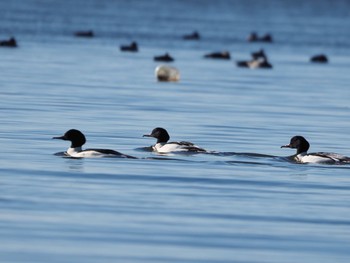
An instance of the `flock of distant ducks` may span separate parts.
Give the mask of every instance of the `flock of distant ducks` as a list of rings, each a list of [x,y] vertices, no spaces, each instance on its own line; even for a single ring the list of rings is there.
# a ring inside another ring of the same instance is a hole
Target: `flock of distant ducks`
[[[269,61],[267,56],[263,49],[259,50],[259,51],[251,53],[251,59],[244,61],[236,61],[236,65],[239,67],[255,69],[257,68],[270,69],[273,67]],[[255,32],[253,32],[247,37],[247,41],[250,42],[273,43],[273,37],[269,34],[267,34],[260,36]],[[227,51],[220,52],[216,52],[205,54],[203,58],[226,60],[230,60],[232,55]],[[134,41],[127,45],[121,45],[119,49],[123,52],[138,52],[139,50],[138,43]],[[18,46],[16,39],[12,36],[9,40],[0,40],[0,47],[13,47],[13,48]],[[168,53],[163,54],[165,55],[155,56],[153,61],[162,62],[172,62],[176,60]],[[310,62],[319,63],[327,63],[328,59],[326,55],[322,54],[318,54],[310,58]],[[91,29],[87,31],[78,31],[73,34],[77,37],[93,38],[95,35]],[[200,34],[196,31],[192,32],[194,33],[184,35],[181,37],[185,40],[192,40],[197,41],[201,39]],[[157,79],[162,81],[166,81],[167,79],[163,77]]]
[[[251,53],[252,59],[247,61],[237,61],[236,63],[238,67],[255,68],[272,68],[272,65],[269,63],[268,58],[263,49],[258,51]],[[273,39],[270,34],[266,34],[262,36],[258,36],[257,32],[252,32],[247,39],[248,42],[253,42],[272,43]],[[231,59],[230,53],[227,51],[223,51],[221,52],[217,52],[209,53],[204,55],[205,59],[206,58],[229,60]],[[327,63],[328,61],[327,55],[322,54],[311,56],[310,60],[311,62],[322,63]],[[121,51],[138,52],[138,46],[136,42],[133,42],[129,45],[122,45],[120,48]],[[154,59],[155,61],[168,62],[173,62],[174,58],[167,53],[163,54],[165,55],[159,56],[155,56]],[[200,40],[200,35],[196,30],[193,33],[185,35],[182,38],[185,40]]]
[[[271,69],[272,67],[271,63],[270,63],[266,54],[262,48],[259,51],[251,53],[252,59],[245,61],[237,61],[236,64],[239,67],[249,68],[253,69],[258,68],[262,68]],[[248,42],[253,42],[272,43],[273,39],[270,34],[266,34],[262,36],[258,36],[257,32],[252,32],[247,39]],[[205,54],[203,58],[219,59],[226,60],[230,60],[232,55],[227,51],[223,51],[221,52],[216,52]],[[120,50],[127,52],[138,52],[138,44],[135,42],[133,42],[129,45],[124,45],[120,46]],[[321,54],[310,57],[310,62],[321,63],[327,63],[328,59],[326,55]],[[154,57],[154,61],[163,62],[173,62],[175,59],[167,53],[163,55]],[[182,38],[185,40],[200,40],[200,35],[196,30],[193,33],[185,35]],[[88,31],[90,32],[85,36],[93,36],[92,32]],[[79,34],[80,36],[83,34]]]

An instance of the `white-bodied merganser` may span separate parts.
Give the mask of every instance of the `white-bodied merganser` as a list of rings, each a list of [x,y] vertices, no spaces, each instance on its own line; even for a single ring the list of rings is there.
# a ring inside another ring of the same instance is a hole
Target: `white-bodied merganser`
[[[190,142],[183,141],[179,142],[168,142],[170,138],[170,137],[167,131],[163,128],[158,127],[154,129],[153,129],[151,133],[151,134],[142,135],[145,137],[153,137],[157,139],[156,145],[152,146],[153,151],[160,153],[181,152],[206,153],[206,150],[197,146]]]
[[[322,163],[326,164],[339,163],[350,163],[350,157],[349,157],[334,153],[321,152],[315,153],[307,153],[308,149],[309,149],[310,145],[306,139],[304,137],[300,136],[296,136],[292,137],[289,144],[281,146],[281,148],[293,148],[297,149],[297,150],[296,154],[292,156],[294,160],[300,163]]]
[[[124,154],[121,153],[113,150],[107,149],[87,149],[83,150],[82,147],[85,143],[86,139],[83,133],[78,130],[74,129],[70,129],[62,136],[57,137],[53,137],[53,139],[56,139],[67,140],[71,142],[71,145],[65,153],[64,151],[64,155],[71,157],[80,158],[88,158],[109,157],[133,158],[135,158],[135,157]]]
[[[259,50],[261,51],[251,53],[252,59],[253,60],[247,61],[237,61],[236,63],[238,67],[242,67],[254,69],[259,68],[271,69],[273,67],[268,60],[268,58],[265,53],[263,49]]]

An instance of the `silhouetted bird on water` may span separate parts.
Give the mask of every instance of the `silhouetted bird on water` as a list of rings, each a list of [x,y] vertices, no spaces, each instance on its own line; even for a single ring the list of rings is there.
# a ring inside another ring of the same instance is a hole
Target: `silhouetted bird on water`
[[[252,52],[251,55],[253,59],[266,58],[267,58],[267,57],[263,49],[260,49],[260,50],[256,52]]]
[[[247,37],[248,42],[265,42],[269,43],[273,42],[272,36],[269,34],[268,34],[263,35],[265,36],[259,37],[256,32],[252,32],[248,37],[248,39]]]
[[[91,30],[87,31],[78,31],[73,34],[77,37],[85,37],[89,38],[94,37],[94,32]]]
[[[17,47],[17,42],[14,37],[12,37],[8,40],[4,40],[0,41],[0,46],[5,47]]]
[[[174,57],[173,59],[167,52],[165,55],[157,56],[154,57],[154,61],[168,62],[172,62],[174,61]]]
[[[225,51],[221,52],[215,52],[204,55],[205,58],[220,59],[225,59],[229,60],[231,57],[229,52],[228,51]]]
[[[320,55],[316,55],[310,58],[311,63],[312,62],[319,63],[327,63],[328,61],[328,60],[327,56],[323,54],[318,54]]]
[[[138,44],[135,42],[133,42],[129,45],[122,45],[120,48],[121,51],[132,52],[138,52]]]
[[[195,31],[191,34],[185,35],[184,34],[183,39],[188,40],[199,40],[200,38],[200,36],[198,32],[196,31]]]

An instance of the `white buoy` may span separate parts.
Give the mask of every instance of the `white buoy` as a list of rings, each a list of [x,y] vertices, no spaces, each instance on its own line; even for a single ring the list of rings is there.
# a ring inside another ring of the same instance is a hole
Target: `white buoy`
[[[155,72],[155,74],[158,80],[161,81],[179,81],[180,77],[180,74],[178,69],[174,67],[163,65],[156,67]]]

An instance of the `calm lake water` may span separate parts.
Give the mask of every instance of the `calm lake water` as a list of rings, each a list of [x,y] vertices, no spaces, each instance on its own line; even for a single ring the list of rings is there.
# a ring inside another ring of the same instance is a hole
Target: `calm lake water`
[[[350,76],[350,2],[345,0],[299,1],[232,1],[226,0],[208,1],[136,1],[78,0],[74,1],[2,0],[0,4],[0,36],[3,40],[15,35],[19,48],[0,48],[0,81],[1,115],[0,140],[2,148],[0,155],[0,262],[240,262],[245,263],[280,262],[350,262],[350,165],[303,165],[288,162],[284,157],[294,154],[294,150],[279,148],[296,135],[303,135],[311,142],[311,151],[331,151],[349,156]],[[83,131],[88,139],[86,147],[110,148],[135,156],[140,159],[72,159],[57,157],[54,153],[66,150],[69,142],[52,140],[72,127]],[[161,156],[138,149],[155,143],[153,139],[141,137],[157,126],[167,128],[173,140],[187,140],[220,154]],[[158,83],[153,70],[159,65],[152,57],[166,52],[175,57],[173,65],[180,70],[181,80],[176,83]],[[234,61],[250,59],[250,52],[264,48],[274,68],[270,70],[253,70],[237,68]],[[262,34],[271,33],[274,39],[273,44],[247,43],[246,38],[252,30]],[[203,59],[205,53],[224,50],[231,51],[232,61],[217,61]],[[134,40],[139,43],[140,51],[136,54],[119,52],[119,46]],[[309,57],[323,52],[331,59],[329,64],[310,64]],[[73,31],[93,29],[96,36],[91,39],[73,37]],[[183,41],[180,36],[198,30],[202,37],[200,41]]]

